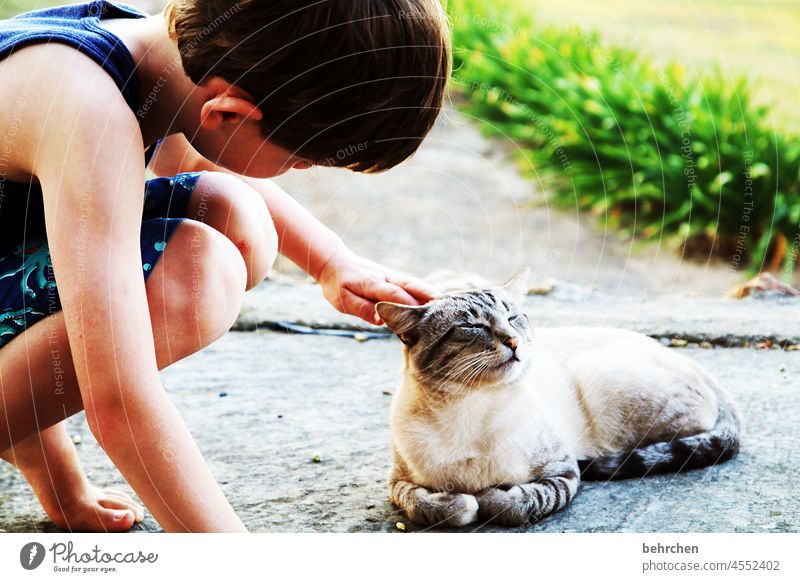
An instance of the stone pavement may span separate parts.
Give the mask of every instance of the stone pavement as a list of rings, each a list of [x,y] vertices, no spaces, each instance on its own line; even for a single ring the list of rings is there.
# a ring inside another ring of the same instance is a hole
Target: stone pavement
[[[212,346],[163,372],[164,386],[178,406],[235,509],[253,532],[397,532],[396,523],[403,520],[409,532],[416,530],[387,503],[385,483],[390,464],[387,408],[400,375],[400,343],[391,338],[357,341],[352,338],[280,333],[272,330],[289,323],[346,330],[362,327],[353,319],[337,314],[323,302],[318,286],[291,286],[268,282],[249,295],[237,329]],[[800,531],[800,455],[796,437],[800,419],[800,350],[766,349],[765,338],[791,347],[800,343],[800,303],[770,299],[726,300],[628,299],[587,292],[569,285],[558,285],[549,294],[529,297],[529,310],[536,324],[623,325],[670,341],[688,337],[684,352],[710,369],[733,393],[742,408],[747,430],[741,454],[731,462],[707,470],[623,482],[586,484],[568,509],[528,529],[535,532],[779,532]],[[53,531],[23,480],[7,465],[0,467],[0,529],[7,531]],[[82,416],[70,419],[71,433],[83,436],[78,451],[95,484],[128,488],[94,441]],[[158,525],[149,517],[138,531],[158,531]],[[465,530],[508,531],[487,525]],[[705,350],[697,346],[704,337],[715,344]]]

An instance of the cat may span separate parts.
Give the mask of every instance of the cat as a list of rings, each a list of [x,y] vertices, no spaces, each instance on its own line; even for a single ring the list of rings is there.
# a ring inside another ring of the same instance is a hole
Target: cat
[[[404,344],[404,376],[391,407],[392,470],[389,486],[390,499],[414,523],[426,526],[463,526],[480,520],[510,526],[535,522],[565,507],[576,494],[581,480],[623,479],[702,467],[728,460],[738,453],[742,431],[742,418],[730,394],[706,371],[690,359],[644,335],[620,329],[583,327],[535,328],[519,303],[528,287],[526,272],[500,287],[446,294],[421,307],[379,302],[377,313]]]

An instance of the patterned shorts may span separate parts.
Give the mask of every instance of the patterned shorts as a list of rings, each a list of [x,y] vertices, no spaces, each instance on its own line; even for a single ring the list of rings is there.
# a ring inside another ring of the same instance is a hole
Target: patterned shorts
[[[28,327],[61,309],[57,286],[53,271],[48,244],[44,236],[36,236],[22,242],[11,251],[0,255],[0,348]],[[156,178],[146,182],[143,214],[140,239],[143,275],[146,280],[151,273],[174,231],[186,216],[189,199],[202,172],[179,174],[171,178]]]

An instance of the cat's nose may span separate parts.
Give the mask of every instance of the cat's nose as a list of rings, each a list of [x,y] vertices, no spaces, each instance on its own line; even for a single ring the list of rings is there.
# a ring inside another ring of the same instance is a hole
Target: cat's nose
[[[515,352],[518,346],[518,341],[517,337],[513,336],[506,336],[502,341],[503,344],[508,347]]]

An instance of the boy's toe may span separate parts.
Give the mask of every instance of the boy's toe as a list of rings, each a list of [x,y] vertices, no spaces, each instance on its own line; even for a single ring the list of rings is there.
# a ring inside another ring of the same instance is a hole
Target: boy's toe
[[[121,532],[126,531],[132,527],[136,520],[136,516],[131,509],[123,508],[113,508],[105,506],[107,502],[101,502],[102,507],[97,510],[97,514],[104,529],[109,532]]]
[[[143,521],[144,515],[143,508],[142,508],[132,501],[128,501],[112,498],[107,498],[99,500],[99,505],[103,508],[109,510],[122,511],[126,511],[133,515],[135,522]]]
[[[113,506],[116,508],[123,509],[129,509],[134,512],[137,522],[144,520],[144,508],[129,495],[122,492],[110,489],[104,489],[101,501],[100,502],[103,506],[103,500],[107,500],[109,502],[117,502],[122,505]],[[113,507],[109,505],[108,507]]]

